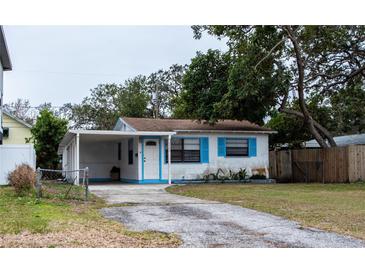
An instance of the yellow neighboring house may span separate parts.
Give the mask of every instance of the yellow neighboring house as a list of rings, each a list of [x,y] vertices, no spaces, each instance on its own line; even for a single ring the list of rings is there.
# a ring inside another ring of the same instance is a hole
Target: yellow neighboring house
[[[26,144],[26,138],[30,138],[31,136],[31,130],[32,126],[27,123],[4,110],[3,111],[3,144]]]

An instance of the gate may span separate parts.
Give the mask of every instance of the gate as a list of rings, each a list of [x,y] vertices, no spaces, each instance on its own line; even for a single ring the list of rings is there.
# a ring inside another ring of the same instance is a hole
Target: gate
[[[304,183],[313,182],[320,182],[324,183],[324,165],[323,161],[293,161],[292,164],[292,180],[295,182],[306,182]]]

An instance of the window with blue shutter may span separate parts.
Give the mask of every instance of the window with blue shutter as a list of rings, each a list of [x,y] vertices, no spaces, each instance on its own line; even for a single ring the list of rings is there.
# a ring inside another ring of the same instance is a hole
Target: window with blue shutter
[[[226,138],[220,137],[218,137],[218,157],[225,157],[226,155]]]
[[[249,138],[249,157],[256,157],[257,155],[257,149],[256,138]]]
[[[200,138],[171,138],[171,163],[200,163],[201,161],[201,143]],[[168,153],[167,148],[168,150],[167,140],[165,143],[165,162],[168,163]]]
[[[249,155],[248,150],[248,139],[246,138],[227,138],[226,141],[226,157],[244,157]]]
[[[209,138],[207,137],[201,137],[200,140],[200,157],[201,163],[209,163]]]

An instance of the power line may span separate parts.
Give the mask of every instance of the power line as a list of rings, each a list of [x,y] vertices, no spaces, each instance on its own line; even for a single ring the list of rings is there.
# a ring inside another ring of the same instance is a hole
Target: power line
[[[51,71],[33,70],[19,70],[13,69],[13,72],[35,73],[56,74],[70,75],[79,76],[93,76],[91,77],[100,76],[110,76],[125,77],[129,77],[118,73],[98,73],[90,72],[92,73],[76,72],[71,72],[55,71]]]

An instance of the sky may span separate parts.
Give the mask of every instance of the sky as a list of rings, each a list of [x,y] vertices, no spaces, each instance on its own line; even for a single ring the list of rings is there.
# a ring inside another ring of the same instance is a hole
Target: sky
[[[102,83],[122,83],[127,79],[140,74],[147,75],[160,69],[166,69],[173,64],[188,64],[198,51],[206,52],[209,48],[225,50],[227,48],[225,42],[205,34],[201,40],[195,40],[190,26],[73,26],[5,26],[4,29],[11,60],[13,65],[13,70],[5,73],[4,86],[4,103],[12,102],[18,98],[29,99],[32,106],[36,106],[42,103],[50,102],[55,106],[60,106],[67,102],[80,103],[83,98],[89,95],[91,89]]]

